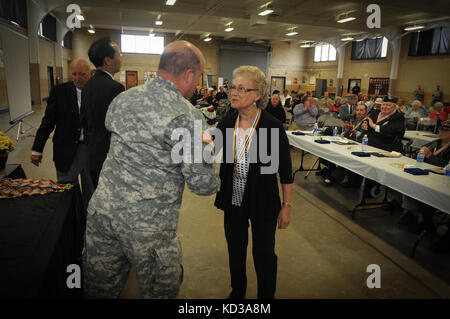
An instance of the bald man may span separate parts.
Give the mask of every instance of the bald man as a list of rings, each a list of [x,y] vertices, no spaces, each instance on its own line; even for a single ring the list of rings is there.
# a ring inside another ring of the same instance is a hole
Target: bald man
[[[201,195],[212,195],[218,191],[220,183],[215,163],[209,164],[202,159],[203,149],[209,140],[202,141],[202,134],[194,133],[194,125],[198,125],[201,131],[207,128],[203,114],[191,105],[188,100],[196,89],[205,64],[204,56],[197,47],[186,41],[176,41],[167,46],[161,56],[157,77],[149,80],[146,84],[131,88],[117,96],[112,102],[106,115],[105,126],[111,134],[110,148],[100,174],[98,186],[89,204],[88,211],[85,248],[83,256],[84,268],[84,290],[86,297],[101,298],[118,298],[125,284],[132,266],[135,270],[141,298],[175,298],[178,294],[183,276],[181,244],[177,235],[178,218],[185,183],[194,194]],[[199,161],[193,158],[196,152],[201,152]]]
[[[70,73],[73,81],[60,84],[52,88],[47,104],[46,111],[36,135],[32,149],[31,162],[38,167],[42,159],[42,153],[46,142],[51,132],[55,129],[53,140],[53,158],[56,169],[58,183],[70,183],[74,184],[78,183],[78,176],[83,170],[86,161],[87,151],[81,126],[80,117],[81,92],[91,75],[88,63],[84,59],[79,59],[72,62],[70,66]],[[84,172],[82,175],[82,183],[85,183]]]

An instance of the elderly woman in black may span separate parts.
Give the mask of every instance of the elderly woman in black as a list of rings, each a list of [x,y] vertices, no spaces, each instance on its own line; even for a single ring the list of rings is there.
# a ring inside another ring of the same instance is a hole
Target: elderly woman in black
[[[225,118],[218,126],[224,137],[223,162],[220,168],[221,188],[216,197],[215,206],[224,211],[224,226],[228,249],[232,291],[228,298],[245,298],[247,284],[246,263],[249,220],[252,226],[253,254],[258,286],[258,298],[268,299],[273,298],[276,290],[277,258],[274,251],[276,225],[280,229],[286,228],[290,222],[292,187],[292,168],[288,141],[283,125],[261,108],[267,102],[267,87],[264,73],[255,66],[241,66],[233,71],[233,83],[230,90],[231,107],[239,111]],[[283,195],[283,202],[281,205],[276,172],[279,172]],[[232,149],[227,144],[233,145]]]

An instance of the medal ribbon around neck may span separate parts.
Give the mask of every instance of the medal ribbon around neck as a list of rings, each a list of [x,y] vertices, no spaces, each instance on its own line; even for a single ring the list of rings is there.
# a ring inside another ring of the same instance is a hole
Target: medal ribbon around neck
[[[376,124],[390,117],[396,113],[395,109],[394,111],[386,116],[385,116],[381,118],[381,114],[382,116],[381,111],[378,115],[378,116]]]
[[[236,122],[236,124],[235,122],[233,141],[233,147],[235,164],[237,164],[241,159],[246,150],[247,149],[251,139],[256,129],[256,127],[260,119],[261,111],[259,107],[251,125],[249,133],[246,137],[243,144],[240,149],[239,151],[238,148],[238,143],[237,139],[239,127],[239,115]]]
[[[450,146],[450,142],[448,142],[448,143],[442,146],[440,146],[442,147],[436,150],[435,151],[433,154],[434,156],[439,155],[439,154]]]

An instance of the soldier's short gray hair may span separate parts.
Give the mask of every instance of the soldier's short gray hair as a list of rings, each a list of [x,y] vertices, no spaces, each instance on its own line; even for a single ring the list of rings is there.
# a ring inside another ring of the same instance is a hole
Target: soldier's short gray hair
[[[180,76],[183,72],[189,69],[193,69],[196,75],[199,70],[200,66],[200,59],[197,55],[190,47],[185,47],[180,50],[172,50],[168,52],[163,52],[160,58],[159,69],[162,69],[176,77]]]

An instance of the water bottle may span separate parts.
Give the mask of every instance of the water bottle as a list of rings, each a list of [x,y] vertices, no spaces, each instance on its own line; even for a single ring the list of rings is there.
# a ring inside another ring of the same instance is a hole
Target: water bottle
[[[450,189],[450,160],[449,162],[445,167],[445,181],[444,185],[446,185],[448,189],[449,187]]]
[[[367,150],[368,140],[367,134],[365,134],[362,140],[362,151],[366,151]]]
[[[313,134],[313,136],[316,136],[314,137],[318,136],[318,126],[317,121],[314,125]]]
[[[417,164],[418,168],[423,168],[423,164],[425,156],[425,153],[423,149],[420,149],[420,150],[417,156],[416,161],[417,159]]]
[[[333,136],[337,136],[338,134],[338,128],[335,126],[333,130]]]

